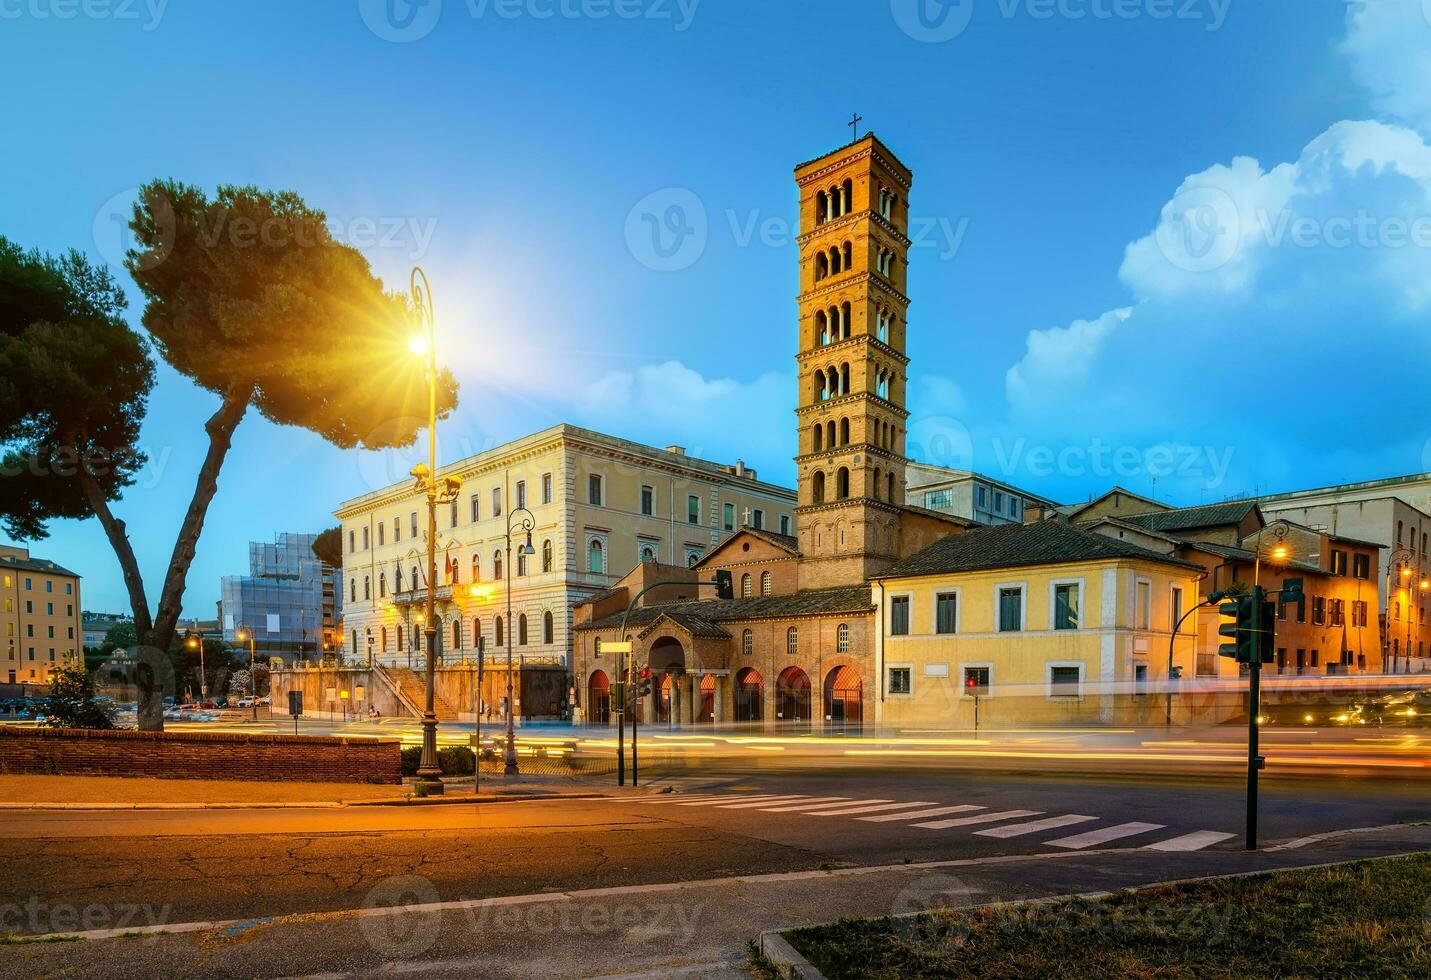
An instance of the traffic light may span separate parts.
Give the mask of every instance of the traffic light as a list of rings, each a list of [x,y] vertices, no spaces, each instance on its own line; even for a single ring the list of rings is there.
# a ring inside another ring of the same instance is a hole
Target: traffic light
[[[715,574],[715,582],[718,598],[724,600],[730,600],[734,598],[734,592],[733,577],[731,572],[727,570],[718,570]]]
[[[635,694],[638,699],[646,698],[651,695],[653,679],[653,673],[648,666],[638,676]]]
[[[619,713],[624,712],[626,705],[626,685],[622,682],[617,682],[610,687],[610,706],[611,710]]]
[[[1218,633],[1234,642],[1221,644],[1218,651],[1220,656],[1236,660],[1238,663],[1249,664],[1253,661],[1253,643],[1252,622],[1255,605],[1254,600],[1249,597],[1240,597],[1219,606],[1219,614],[1231,620],[1220,625]]]

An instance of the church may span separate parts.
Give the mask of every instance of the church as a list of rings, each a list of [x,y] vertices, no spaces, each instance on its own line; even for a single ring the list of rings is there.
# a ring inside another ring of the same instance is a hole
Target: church
[[[614,721],[611,694],[616,682],[651,671],[651,695],[625,708],[646,724],[750,723],[781,731],[855,731],[878,720],[878,598],[870,581],[894,563],[972,525],[961,518],[906,504],[907,338],[910,170],[873,133],[795,168],[799,196],[798,397],[797,509],[793,536],[751,526],[736,530],[689,568],[645,562],[615,585],[573,607],[573,698],[581,719],[595,725]],[[623,623],[632,654],[603,653],[602,646],[622,639]],[[718,573],[730,574],[734,595],[721,599],[714,584]]]

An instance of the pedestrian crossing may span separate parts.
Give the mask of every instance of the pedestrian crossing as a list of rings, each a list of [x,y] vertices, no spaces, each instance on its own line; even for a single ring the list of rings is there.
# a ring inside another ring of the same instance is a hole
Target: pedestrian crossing
[[[1040,845],[1069,852],[1110,845],[1166,852],[1190,852],[1202,850],[1233,838],[1234,834],[1209,830],[1200,830],[1149,841],[1168,826],[1139,820],[1093,827],[1105,818],[1094,815],[1023,809],[995,809],[979,804],[795,794],[720,792],[705,791],[688,794],[670,793],[659,794],[634,801],[639,805],[739,811],[788,815],[798,818],[847,818],[857,822],[885,825],[898,824],[924,831],[964,831],[974,836],[994,840],[1015,840],[1053,834],[1053,839],[1040,839]],[[1079,832],[1058,836],[1057,832],[1076,828]]]

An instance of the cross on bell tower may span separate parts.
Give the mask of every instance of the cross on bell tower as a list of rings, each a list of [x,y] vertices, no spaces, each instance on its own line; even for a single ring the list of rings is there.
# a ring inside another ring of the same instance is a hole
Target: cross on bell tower
[[[872,133],[795,170],[800,193],[799,396],[798,517],[800,549],[816,582],[833,585],[863,581],[898,557],[900,516],[904,503],[905,459],[906,297],[908,202],[912,173]]]

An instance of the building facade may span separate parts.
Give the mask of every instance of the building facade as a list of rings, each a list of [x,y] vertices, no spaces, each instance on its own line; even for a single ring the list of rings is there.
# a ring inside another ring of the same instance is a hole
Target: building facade
[[[1054,502],[1012,485],[975,472],[953,469],[910,461],[906,468],[908,500],[927,509],[950,514],[984,525],[1016,524],[1038,519],[1059,507]]]
[[[0,632],[3,636],[4,661],[0,666],[0,679],[9,684],[46,684],[55,668],[67,659],[83,654],[83,633],[79,575],[49,560],[32,557],[27,549],[0,545],[0,594],[4,597],[0,614]]]
[[[277,533],[273,542],[249,542],[249,575],[222,578],[218,608],[223,641],[247,649],[252,638],[254,651],[261,656],[308,659],[321,653],[326,624],[331,624],[338,612],[332,607],[336,590],[336,571],[325,565],[312,551],[316,533]]]
[[[490,656],[509,642],[522,657],[555,659],[568,666],[573,604],[612,587],[633,565],[656,564],[685,569],[699,561],[722,538],[745,526],[791,533],[796,499],[791,490],[765,482],[741,461],[729,466],[691,457],[680,446],[659,449],[568,425],[560,425],[440,468],[438,476],[461,480],[460,495],[439,505],[437,517],[437,603],[439,650],[451,659],[471,656],[481,644]],[[344,536],[342,580],[346,656],[394,664],[420,661],[426,597],[426,500],[406,481],[346,502],[336,512]],[[530,520],[531,555],[520,553],[527,540],[523,520]],[[509,572],[512,581],[510,624],[506,586]],[[507,542],[509,518],[517,530]]]

